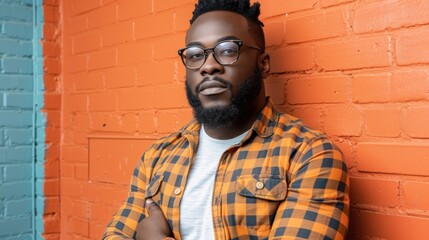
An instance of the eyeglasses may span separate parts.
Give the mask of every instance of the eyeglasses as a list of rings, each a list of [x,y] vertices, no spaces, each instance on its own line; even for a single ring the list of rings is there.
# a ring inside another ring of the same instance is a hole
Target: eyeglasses
[[[260,48],[252,46],[244,45],[241,40],[228,40],[217,43],[213,48],[203,48],[199,46],[192,46],[188,47],[178,50],[178,53],[181,57],[182,61],[186,68],[193,70],[196,70],[202,67],[206,61],[208,57],[208,52],[212,52],[215,59],[219,64],[224,65],[232,65],[238,60],[241,47],[244,46],[257,50],[261,53],[263,52]]]

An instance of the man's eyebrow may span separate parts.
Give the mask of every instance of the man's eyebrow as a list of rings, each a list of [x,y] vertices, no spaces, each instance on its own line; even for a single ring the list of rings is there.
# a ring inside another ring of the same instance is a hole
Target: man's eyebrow
[[[237,37],[235,36],[230,35],[232,36],[226,36],[221,38],[217,40],[217,43],[228,40],[241,40]],[[194,42],[190,42],[186,45],[189,46],[195,46],[195,45],[199,46],[203,46],[204,45],[200,42],[196,41]]]

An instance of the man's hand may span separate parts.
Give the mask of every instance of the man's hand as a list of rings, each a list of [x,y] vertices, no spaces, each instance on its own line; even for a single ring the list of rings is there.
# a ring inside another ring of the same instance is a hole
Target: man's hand
[[[146,211],[149,215],[137,225],[137,240],[162,240],[168,237],[173,237],[173,234],[165,217],[164,216],[162,211],[156,203],[150,198],[147,198],[145,204]]]

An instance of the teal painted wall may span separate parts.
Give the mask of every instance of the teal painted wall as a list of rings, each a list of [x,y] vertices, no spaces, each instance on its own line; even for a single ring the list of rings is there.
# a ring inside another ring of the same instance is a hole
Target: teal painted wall
[[[40,110],[43,106],[43,69],[42,50],[38,39],[42,38],[43,15],[41,6],[43,0],[0,0],[0,149],[0,239],[10,240],[15,239],[39,239],[43,230],[43,187],[44,132],[45,119]]]

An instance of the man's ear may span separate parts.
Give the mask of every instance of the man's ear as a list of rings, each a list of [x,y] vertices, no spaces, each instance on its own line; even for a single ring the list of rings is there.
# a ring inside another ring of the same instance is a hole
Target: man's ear
[[[261,71],[262,77],[264,79],[269,76],[270,70],[270,57],[268,53],[264,52],[265,53],[260,54],[258,61],[258,64]]]

